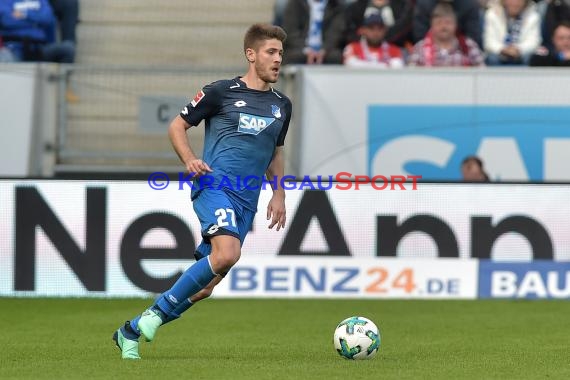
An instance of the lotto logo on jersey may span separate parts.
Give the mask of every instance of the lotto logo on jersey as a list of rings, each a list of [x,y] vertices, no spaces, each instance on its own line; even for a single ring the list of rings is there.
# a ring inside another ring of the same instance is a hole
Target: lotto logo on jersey
[[[258,134],[274,122],[276,118],[269,118],[253,115],[242,113],[240,113],[239,120],[238,131],[244,133],[256,135]]]

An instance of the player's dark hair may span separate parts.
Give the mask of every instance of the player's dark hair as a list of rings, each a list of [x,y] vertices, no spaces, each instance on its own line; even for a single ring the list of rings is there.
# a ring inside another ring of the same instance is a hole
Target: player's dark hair
[[[244,38],[244,52],[249,48],[257,51],[260,43],[265,40],[276,39],[283,43],[286,39],[287,35],[285,31],[280,27],[275,25],[258,23],[251,26],[247,31]]]

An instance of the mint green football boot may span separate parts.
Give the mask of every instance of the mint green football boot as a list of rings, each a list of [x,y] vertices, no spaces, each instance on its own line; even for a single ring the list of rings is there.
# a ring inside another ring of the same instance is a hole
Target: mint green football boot
[[[139,342],[136,340],[127,339],[124,335],[122,331],[123,327],[120,327],[113,335],[113,339],[118,347],[121,351],[121,355],[123,359],[141,359],[138,352],[139,346]]]

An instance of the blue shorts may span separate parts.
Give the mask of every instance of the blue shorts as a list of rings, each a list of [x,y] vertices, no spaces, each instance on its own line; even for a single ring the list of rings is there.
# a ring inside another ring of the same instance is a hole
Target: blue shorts
[[[255,212],[242,206],[238,202],[233,202],[223,190],[207,189],[203,189],[193,201],[193,207],[201,225],[201,232],[203,240],[196,250],[195,256],[197,260],[210,254],[211,250],[210,238],[219,235],[228,235],[233,236],[239,239],[242,246],[248,232],[251,230]]]

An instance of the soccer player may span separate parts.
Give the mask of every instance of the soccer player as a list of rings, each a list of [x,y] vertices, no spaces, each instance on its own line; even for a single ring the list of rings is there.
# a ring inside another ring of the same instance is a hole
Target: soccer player
[[[195,252],[196,262],[184,272],[174,285],[160,296],[152,306],[117,330],[112,336],[125,359],[139,359],[138,345],[141,334],[148,341],[152,341],[159,327],[176,319],[196,302],[209,296],[214,288],[240,258],[241,247],[253,221],[262,184],[262,177],[267,176],[274,192],[267,208],[267,217],[270,229],[276,226],[277,232],[284,226],[286,221],[284,189],[279,186],[284,173],[284,160],[283,145],[291,117],[292,107],[290,100],[283,94],[270,86],[278,80],[283,53],[283,43],[286,37],[285,31],[280,27],[266,24],[255,24],[250,27],[244,36],[244,50],[248,65],[248,71],[244,76],[215,82],[203,88],[172,122],[169,128],[169,136],[174,149],[189,173],[195,173],[192,191],[192,204],[201,224],[203,240]],[[196,126],[205,119],[205,139],[203,159],[199,159],[192,150],[187,140],[186,130],[192,126]],[[245,177],[249,178],[246,184],[242,183]]]

